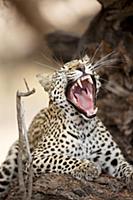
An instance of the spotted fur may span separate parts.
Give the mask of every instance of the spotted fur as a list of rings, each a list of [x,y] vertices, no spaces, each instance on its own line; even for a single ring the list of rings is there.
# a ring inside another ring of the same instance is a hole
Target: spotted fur
[[[112,176],[122,180],[128,183],[133,183],[133,168],[124,158],[118,146],[114,141],[111,135],[98,117],[88,118],[84,116],[72,105],[67,100],[65,93],[66,88],[69,80],[76,80],[84,73],[79,69],[83,68],[86,74],[91,74],[95,77],[97,92],[98,93],[100,86],[99,76],[96,74],[95,69],[88,59],[84,58],[83,60],[74,60],[64,65],[63,67],[53,74],[48,85],[45,86],[49,94],[49,104],[48,108],[42,109],[34,118],[29,128],[28,132],[33,161],[33,167],[34,175],[38,176],[43,173],[50,172],[70,174],[76,178],[81,179],[92,180],[98,177],[102,170]],[[5,161],[0,168],[0,192],[1,194],[6,191],[14,175],[17,174],[17,166],[18,146],[17,141],[11,148]]]

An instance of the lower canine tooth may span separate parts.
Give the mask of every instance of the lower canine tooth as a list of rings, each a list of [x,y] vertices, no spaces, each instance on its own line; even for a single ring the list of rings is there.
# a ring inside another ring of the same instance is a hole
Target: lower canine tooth
[[[91,115],[90,114],[89,110],[88,112],[87,110],[87,116]]]
[[[98,110],[97,106],[94,111],[95,115],[96,114]]]

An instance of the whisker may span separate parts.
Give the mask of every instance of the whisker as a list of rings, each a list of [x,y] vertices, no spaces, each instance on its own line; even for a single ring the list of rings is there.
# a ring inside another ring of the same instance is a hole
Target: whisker
[[[103,78],[99,77],[100,80],[108,83],[109,81]]]
[[[105,85],[102,85],[100,89],[101,89],[107,92],[113,92],[108,89],[108,87],[107,89]]]
[[[64,64],[63,57],[61,55],[59,62],[58,60],[56,61],[61,63],[59,65],[60,67],[64,66],[65,62]]]
[[[110,56],[116,55],[116,51],[115,50],[110,53],[104,56],[102,56],[102,58],[96,62],[106,61],[105,60],[109,59]]]
[[[94,68],[101,67],[99,66],[107,65],[105,66],[115,64],[117,60],[107,60],[109,61],[104,61],[100,63],[96,63],[98,64],[94,65]]]
[[[118,61],[118,58],[114,58],[110,59],[101,61],[99,61],[93,65],[92,64],[91,70],[94,70],[99,68],[103,66],[105,66],[109,65],[107,66],[112,65],[116,65]]]
[[[80,51],[79,59],[82,60],[84,59],[82,58],[86,55],[87,49],[88,48],[83,48],[82,51]]]
[[[95,63],[100,63],[104,61],[113,60],[113,59],[117,60],[119,59],[115,57],[113,58],[109,58],[111,56],[109,56],[106,58],[102,58]]]
[[[55,71],[56,70],[55,67],[53,67],[49,65],[38,61],[34,61],[35,63],[41,66],[46,67],[49,69],[51,69]]]
[[[105,90],[107,92],[113,92],[111,93],[116,94],[114,87],[113,90],[110,86],[109,88],[108,86],[110,82],[111,85],[112,81],[109,81],[102,78],[98,78],[101,80],[105,82],[107,84],[102,84],[101,87],[101,89]]]
[[[109,59],[110,56],[116,55],[116,50],[115,50],[110,53],[104,56],[102,56],[102,58],[96,62],[99,62]]]
[[[90,57],[90,61],[93,65],[94,61],[94,60],[98,52],[102,46],[103,44],[103,40],[98,46],[94,52],[94,53],[92,57],[91,59]]]
[[[104,78],[99,77],[100,80],[106,82],[104,83],[109,84],[112,85],[110,84],[114,85],[114,81],[104,79]]]
[[[113,85],[114,83],[114,81],[108,80],[105,79],[100,77],[99,79],[103,81],[108,84],[109,84],[109,83]]]
[[[61,67],[60,63],[54,59],[53,59],[52,55],[51,57],[48,57],[42,50],[41,54],[42,58],[46,60],[53,65],[53,62],[56,66]]]
[[[100,63],[104,61],[107,61],[112,59],[116,59],[116,58],[109,58],[111,55],[108,55],[107,57],[104,57],[97,61],[96,63]],[[119,59],[117,58],[117,59]]]
[[[125,89],[123,88],[125,87],[123,87],[117,83],[113,81],[107,80],[100,77],[99,79],[105,82],[107,84],[102,84],[101,88],[106,90],[107,91],[111,92],[116,95],[119,96],[123,96],[121,97],[125,96],[128,96],[130,93]]]
[[[120,85],[114,82],[110,82],[106,85],[106,89],[107,89],[111,92],[117,95],[118,96],[125,97],[123,96],[128,96],[130,93]]]

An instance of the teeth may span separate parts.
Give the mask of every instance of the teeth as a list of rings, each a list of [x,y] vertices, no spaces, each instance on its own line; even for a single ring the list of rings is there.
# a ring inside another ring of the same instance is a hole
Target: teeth
[[[81,80],[83,81],[88,78],[88,76],[85,76],[81,77]]]
[[[74,88],[78,86],[78,85],[76,82],[72,87],[72,89],[76,89]]]
[[[92,100],[93,98],[93,97],[91,93],[89,95]]]
[[[95,115],[96,114],[98,110],[97,106],[94,111]]]
[[[93,112],[91,111],[87,111],[87,116],[90,116],[91,113],[93,115],[97,113],[98,108],[96,107],[94,111]]]
[[[83,88],[82,84],[79,78],[77,81],[77,82],[81,89],[82,88]]]
[[[90,114],[89,110],[88,112],[87,110],[87,116],[91,115]]]
[[[73,91],[75,87],[75,86],[73,84],[72,89]]]
[[[93,81],[90,75],[88,78],[88,79],[91,84],[93,84]]]
[[[88,80],[92,85],[93,83],[93,81],[90,75],[85,76],[81,77],[82,82],[83,81],[87,79],[88,79]]]
[[[73,96],[74,102],[77,102],[76,98],[74,97]]]

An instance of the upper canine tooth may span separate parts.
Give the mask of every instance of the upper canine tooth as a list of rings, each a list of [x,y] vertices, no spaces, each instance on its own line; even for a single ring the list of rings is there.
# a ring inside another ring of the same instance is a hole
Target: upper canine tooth
[[[93,81],[90,75],[89,77],[88,75],[88,79],[91,84],[93,84]]]
[[[81,77],[82,82],[83,81],[87,79],[88,79],[88,80],[92,85],[93,83],[93,81],[90,75],[86,75],[86,76]]]
[[[80,87],[83,88],[82,84],[79,78],[77,81],[77,82]]]
[[[88,77],[84,76],[80,78],[82,79],[81,80],[83,81]]]

